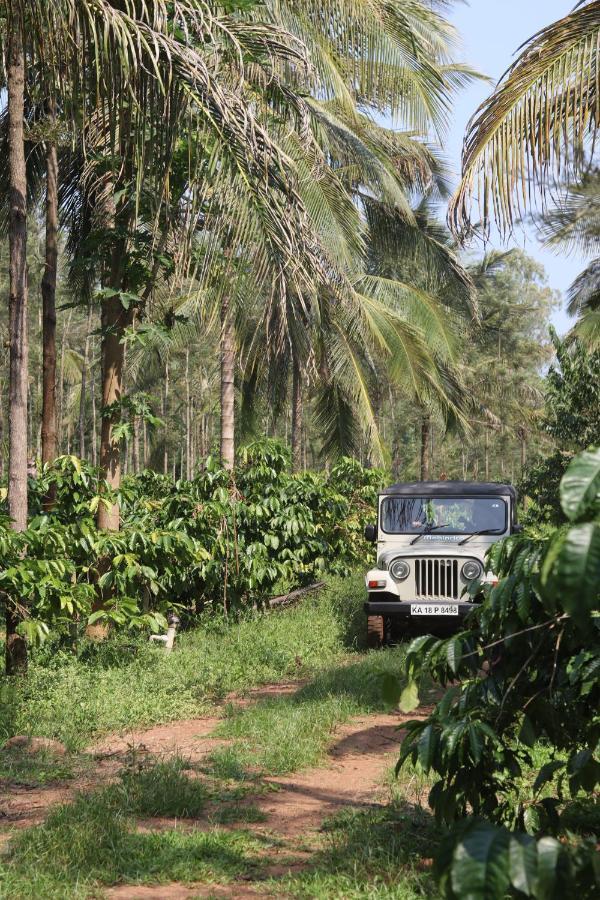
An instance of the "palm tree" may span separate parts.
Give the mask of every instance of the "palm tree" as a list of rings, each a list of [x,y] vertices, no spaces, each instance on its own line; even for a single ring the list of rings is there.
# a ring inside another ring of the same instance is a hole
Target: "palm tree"
[[[572,12],[532,37],[493,93],[476,112],[468,126],[463,153],[462,180],[450,206],[449,217],[453,230],[465,236],[472,232],[473,206],[484,231],[488,231],[494,219],[505,235],[538,195],[544,201],[549,191],[559,186],[579,181],[587,168],[587,150],[593,144],[598,128],[598,74],[600,63],[600,0],[581,0]]]
[[[265,301],[254,338],[261,360],[280,387],[291,380],[294,414],[292,433],[298,455],[299,381],[293,375],[298,366],[318,372],[322,388],[328,383],[320,404],[322,425],[330,431],[325,443],[350,450],[357,430],[340,427],[330,415],[337,408],[341,415],[354,406],[373,435],[376,431],[362,364],[348,342],[344,348],[337,339],[329,344],[338,357],[335,366],[308,359],[310,343],[303,334],[311,322],[333,320],[331,311],[323,315],[323,302],[345,308],[346,326],[354,330],[373,327],[373,282],[363,281],[368,229],[358,213],[372,197],[378,198],[407,225],[417,225],[408,197],[411,190],[427,190],[437,178],[437,161],[425,145],[414,137],[415,132],[424,138],[433,130],[442,131],[455,88],[474,75],[468,68],[448,63],[456,36],[453,28],[443,17],[444,3],[405,0],[393,11],[382,2],[323,5],[305,0],[301,4],[267,3],[273,22],[291,32],[308,48],[312,69],[311,95],[305,102],[316,143],[306,148],[294,133],[289,141],[277,119],[286,97],[272,91],[270,98],[276,133],[299,170],[298,191],[318,233],[324,258],[338,280],[340,290],[317,298],[313,292],[289,286],[287,276]],[[232,367],[227,367],[222,423],[226,431],[225,445],[233,454],[234,414]],[[375,119],[381,111],[393,115],[408,130],[404,133],[380,126]],[[233,359],[231,328],[222,328],[222,357]],[[229,313],[222,321],[232,324],[232,296],[226,297]],[[281,378],[281,366],[292,371],[292,379]],[[256,381],[250,367],[246,384]],[[362,335],[363,342],[370,343],[372,336]],[[332,378],[346,383],[329,384]]]

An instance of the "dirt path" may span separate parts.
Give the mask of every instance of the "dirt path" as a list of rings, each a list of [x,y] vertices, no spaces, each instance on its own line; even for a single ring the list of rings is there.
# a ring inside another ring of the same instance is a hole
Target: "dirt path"
[[[263,813],[265,821],[251,827],[254,832],[277,836],[276,846],[271,848],[261,878],[282,876],[306,867],[324,820],[344,808],[373,807],[385,803],[384,775],[397,757],[403,734],[400,728],[404,717],[399,713],[365,716],[337,729],[324,764],[318,768],[285,777],[269,777],[263,781],[263,790],[244,798],[244,803],[251,803]],[[23,827],[42,821],[51,805],[69,800],[76,791],[90,789],[113,779],[132,755],[165,758],[176,754],[198,764],[212,751],[230,742],[212,736],[221,719],[216,715],[174,722],[105,739],[92,748],[94,762],[92,770],[69,784],[31,790],[15,786],[3,797],[1,826]],[[132,900],[182,900],[186,898],[236,898],[273,896],[251,883],[236,882],[232,885],[183,885],[178,883],[146,886],[119,885],[106,891],[106,897]],[[302,685],[297,681],[261,687],[242,698],[228,698],[237,707],[292,693]],[[180,821],[161,818],[140,823],[143,829],[207,826],[207,820],[192,820],[184,824]],[[264,784],[274,788],[265,793]]]

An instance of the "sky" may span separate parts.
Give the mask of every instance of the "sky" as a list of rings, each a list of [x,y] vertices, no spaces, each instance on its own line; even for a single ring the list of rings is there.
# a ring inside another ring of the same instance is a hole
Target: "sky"
[[[519,47],[537,31],[568,14],[575,5],[575,0],[468,0],[457,4],[450,18],[462,37],[462,61],[497,81],[512,62]],[[587,263],[582,257],[558,255],[541,247],[532,232],[526,234],[516,229],[514,242],[543,264],[547,273],[550,286],[564,293]],[[462,143],[468,121],[479,105],[490,92],[491,88],[487,83],[478,81],[459,94],[454,104],[452,125],[447,143],[447,152],[450,164],[458,180]],[[561,308],[553,315],[554,323],[560,333],[567,331],[574,321]]]

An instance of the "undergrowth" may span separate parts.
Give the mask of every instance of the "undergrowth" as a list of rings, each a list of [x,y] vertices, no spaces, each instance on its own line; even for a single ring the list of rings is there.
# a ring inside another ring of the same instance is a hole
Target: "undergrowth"
[[[49,647],[34,655],[26,679],[0,679],[0,742],[17,733],[60,739],[69,749],[78,750],[103,734],[196,716],[232,691],[242,692],[254,686],[287,678],[311,676],[323,669],[359,644],[358,627],[365,627],[362,606],[364,588],[360,576],[331,580],[325,589],[292,608],[263,614],[250,614],[235,621],[206,619],[200,627],[179,636],[173,654],[140,640],[116,638],[99,645],[83,644],[76,655]]]

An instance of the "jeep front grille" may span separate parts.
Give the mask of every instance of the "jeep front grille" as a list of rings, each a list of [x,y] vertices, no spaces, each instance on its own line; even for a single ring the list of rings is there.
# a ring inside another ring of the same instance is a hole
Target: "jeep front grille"
[[[457,600],[459,596],[459,580],[458,559],[433,558],[415,559],[415,575],[417,599],[446,599]]]

